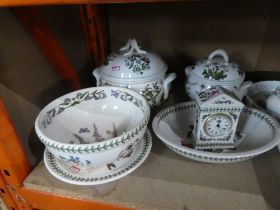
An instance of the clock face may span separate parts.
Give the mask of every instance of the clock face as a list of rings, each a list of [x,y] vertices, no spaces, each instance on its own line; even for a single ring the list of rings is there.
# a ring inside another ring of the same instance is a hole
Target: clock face
[[[205,132],[210,136],[217,137],[217,136],[221,136],[225,134],[232,129],[232,122],[231,118],[228,115],[220,113],[219,114],[215,114],[209,117],[208,118],[205,122],[204,127]]]

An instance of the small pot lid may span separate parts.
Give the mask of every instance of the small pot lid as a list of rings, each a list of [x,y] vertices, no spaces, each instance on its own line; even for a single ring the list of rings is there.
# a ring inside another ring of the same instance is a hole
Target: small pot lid
[[[152,77],[159,74],[164,74],[167,70],[167,64],[157,55],[140,49],[135,39],[129,39],[126,45],[119,50],[119,52],[110,54],[107,58],[104,64],[100,69],[100,74],[104,77],[109,77],[117,79],[143,79]]]
[[[224,82],[239,80],[243,79],[245,75],[244,72],[240,71],[240,70],[237,64],[229,62],[229,59],[227,53],[223,50],[220,49],[213,51],[209,56],[207,60],[198,61],[195,66],[192,67],[191,75],[192,74],[193,74],[204,79],[219,81]]]

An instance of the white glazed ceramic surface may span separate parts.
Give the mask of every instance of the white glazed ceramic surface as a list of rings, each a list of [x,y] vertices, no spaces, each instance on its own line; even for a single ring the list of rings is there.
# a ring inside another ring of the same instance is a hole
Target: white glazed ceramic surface
[[[169,148],[179,154],[188,158],[203,162],[216,163],[227,163],[243,161],[265,152],[271,149],[278,144],[280,140],[279,135],[279,126],[278,122],[268,115],[256,109],[245,107],[242,112],[240,117],[235,140],[236,144],[236,150],[218,150],[214,152],[211,150],[197,150],[193,148],[191,141],[191,135],[195,118],[195,102],[185,102],[187,103],[182,103],[166,108],[157,114],[152,122],[153,129],[158,138]]]
[[[165,74],[167,70],[167,66],[165,62],[157,55],[152,53],[141,50],[137,44],[136,39],[128,40],[127,45],[120,49],[120,51],[116,53],[112,53],[107,59],[104,65],[98,68],[97,68],[92,72],[95,77],[97,82],[97,86],[109,85],[130,88],[144,95],[148,102],[152,106],[158,106],[162,100],[167,100],[171,82],[176,78],[176,74],[172,73],[168,75]]]
[[[125,83],[112,82],[105,79],[100,79],[100,86],[116,86],[128,88],[133,90],[139,93],[144,96],[149,104],[153,107],[158,106],[162,101],[167,99],[168,98],[171,82],[172,81],[176,78],[176,74],[174,73],[170,73],[172,74],[168,74],[165,78],[163,74],[163,76],[153,80],[153,81],[148,82],[136,83],[130,83],[128,82],[124,84]]]
[[[56,158],[52,153],[45,149],[44,158],[44,162],[47,169],[53,176],[62,181],[73,184],[80,185],[97,185],[106,183],[114,181],[119,179],[129,174],[138,168],[145,160],[148,156],[150,152],[152,145],[151,133],[147,130],[142,139],[137,143],[135,147],[131,148],[123,157],[109,164],[103,166],[97,167],[93,169],[87,173],[79,174],[75,173],[71,168],[62,161]]]
[[[117,87],[94,87],[76,91],[65,95],[48,104],[38,115],[35,124],[35,130],[40,139],[46,146],[49,151],[58,158],[66,162],[70,165],[74,165],[81,174],[85,170],[90,170],[93,166],[103,165],[115,161],[119,156],[123,152],[128,148],[136,141],[142,138],[146,129],[150,114],[150,108],[143,96],[129,89]]]
[[[272,116],[276,117],[279,121],[280,119],[280,86],[278,86],[275,91],[274,91],[272,95],[269,96],[266,102],[266,108]]]
[[[147,78],[154,77],[161,75],[167,71],[167,65],[161,58],[161,57],[156,54],[142,50],[140,48],[137,43],[135,39],[128,40],[128,41],[126,46],[121,48],[119,52],[113,53],[108,56],[104,64],[101,68],[100,74],[102,78],[103,77],[109,78],[113,81],[115,80],[119,81],[120,79],[133,80],[137,79],[138,80],[146,80]]]
[[[266,106],[266,102],[269,96],[271,96],[278,86],[280,86],[280,81],[276,81],[270,80],[272,81],[263,81],[257,82],[251,85],[248,89],[246,97],[246,103],[249,105],[265,111],[267,111]]]
[[[230,93],[223,88],[219,86],[212,86],[211,88],[205,89],[196,96],[196,106],[195,117],[193,134],[195,138],[193,142],[196,149],[234,148],[234,140],[235,132],[239,119],[240,114],[244,106],[244,104],[238,100]]]
[[[250,82],[243,83],[245,77],[245,73],[240,70],[237,64],[231,63],[230,62],[227,54],[224,50],[216,50],[209,55],[208,59],[197,62],[195,66],[190,66],[185,68],[185,72],[187,79],[185,86],[186,91],[191,100],[195,100],[195,92],[199,92],[206,88],[214,85],[218,85],[223,87],[235,93],[240,100],[246,93],[247,88],[253,83]]]

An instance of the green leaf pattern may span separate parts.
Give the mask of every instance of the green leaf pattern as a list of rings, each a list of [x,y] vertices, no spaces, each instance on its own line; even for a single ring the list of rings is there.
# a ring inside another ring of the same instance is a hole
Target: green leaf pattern
[[[96,90],[92,92],[87,91],[83,93],[80,92],[76,94],[76,96],[72,98],[65,98],[63,102],[56,107],[46,112],[46,116],[45,114],[44,119],[42,122],[43,128],[45,128],[50,124],[52,123],[52,119],[63,112],[64,110],[79,104],[84,101],[93,100],[91,99],[98,100],[103,99],[107,97],[103,90],[97,91],[99,90]]]
[[[205,68],[202,74],[205,77],[203,78],[217,80],[222,80],[226,78],[227,76],[226,72],[225,74],[225,69],[218,65],[216,65],[210,64],[212,65],[208,65],[207,68]]]
[[[143,55],[140,55],[137,54],[130,56],[125,59],[125,65],[129,68],[127,69],[132,69],[134,73],[138,73],[142,75],[146,70],[150,70],[150,59],[147,57]]]
[[[161,86],[157,83],[159,82],[154,82],[156,83],[151,83],[145,86],[144,90],[142,91],[142,95],[145,96],[146,100],[153,106],[156,106],[156,99],[160,93],[161,91]]]
[[[120,145],[125,143],[135,136],[142,132],[146,129],[148,121],[149,121],[149,115],[148,115],[143,122],[139,125],[133,130],[129,132],[124,136],[120,138],[117,138],[109,142],[105,142],[100,144],[95,144],[88,146],[67,145],[63,145],[58,143],[50,142],[45,138],[42,136],[35,130],[37,134],[41,140],[46,146],[58,151],[76,154],[93,153],[99,152],[116,147]]]

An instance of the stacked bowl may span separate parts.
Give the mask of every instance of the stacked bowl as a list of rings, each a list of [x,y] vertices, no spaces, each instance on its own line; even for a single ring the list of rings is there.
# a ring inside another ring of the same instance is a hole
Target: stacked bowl
[[[68,177],[76,184],[86,184],[89,182],[78,182],[89,178],[88,175],[94,171],[102,171],[116,167],[116,162],[127,160],[135,153],[137,143],[143,141],[150,115],[150,108],[147,102],[143,96],[129,89],[109,86],[111,87],[94,87],[80,90],[69,93],[53,101],[43,108],[37,117],[35,124],[35,130],[41,142],[45,144],[46,148],[45,155],[45,163],[50,172],[57,177],[66,182]],[[114,180],[100,177],[95,183],[93,179],[89,184],[101,183]],[[145,153],[140,157],[144,160],[150,150],[151,144],[146,142]]]

